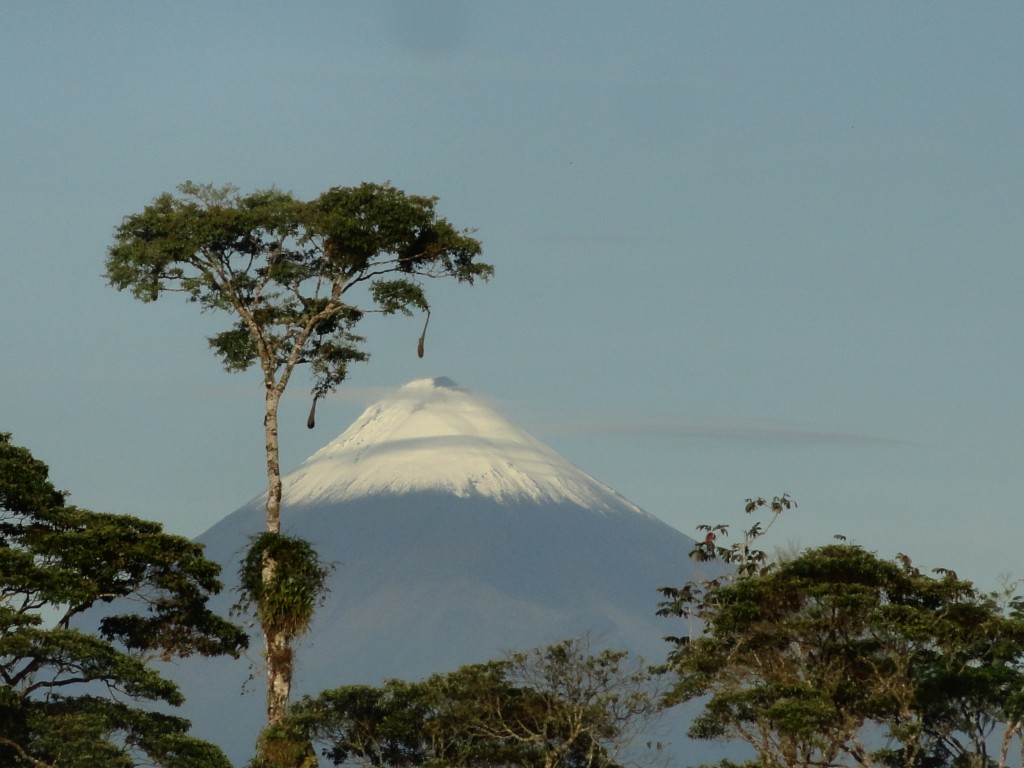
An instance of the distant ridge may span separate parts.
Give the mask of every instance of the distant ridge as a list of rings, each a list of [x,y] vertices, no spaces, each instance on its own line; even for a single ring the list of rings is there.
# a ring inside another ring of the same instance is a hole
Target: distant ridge
[[[296,695],[349,683],[377,683],[388,677],[412,679],[501,656],[507,650],[532,648],[589,632],[600,644],[631,650],[657,662],[668,652],[662,636],[679,633],[679,627],[655,616],[659,586],[680,584],[699,575],[688,555],[694,541],[636,506],[504,418],[467,390],[442,377],[412,381],[368,408],[351,426],[284,479],[283,532],[310,540],[325,561],[336,564],[326,604],[318,612],[309,637],[297,650]],[[182,713],[193,721],[198,735],[222,745],[236,765],[245,764],[264,718],[262,672],[239,661],[190,659],[169,671],[188,697]],[[248,540],[264,528],[262,495],[221,520],[199,538],[211,558],[221,563],[227,587],[217,604],[226,613],[234,599],[235,573]],[[251,657],[258,661],[262,641],[253,635]],[[251,672],[255,680],[239,698]]]

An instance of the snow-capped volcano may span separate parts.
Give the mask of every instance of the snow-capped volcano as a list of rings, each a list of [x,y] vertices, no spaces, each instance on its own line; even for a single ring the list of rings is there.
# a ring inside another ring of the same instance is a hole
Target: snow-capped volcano
[[[415,380],[368,408],[355,423],[283,479],[282,532],[309,540],[324,562],[334,564],[328,597],[296,653],[295,694],[313,693],[347,683],[378,683],[386,677],[413,679],[588,633],[605,646],[632,650],[657,663],[668,649],[661,637],[681,629],[656,616],[659,586],[681,584],[701,575],[688,556],[694,541],[630,502],[496,413],[484,401],[445,378]],[[260,682],[251,683],[248,696],[239,696],[251,674],[259,681],[261,673],[242,661],[188,659],[169,672],[188,697],[182,713],[194,722],[197,734],[223,745],[237,765],[248,757],[265,714]],[[234,599],[235,574],[249,540],[265,527],[264,496],[257,497],[220,521],[200,537],[209,557],[222,564],[226,590],[215,600],[225,615]],[[253,633],[251,655],[258,667],[261,639]]]
[[[283,480],[285,505],[350,501],[371,495],[434,491],[460,497],[488,497],[497,501],[528,501],[536,503],[573,503],[597,511],[646,513],[489,408],[481,400],[446,377],[416,379],[369,408],[350,427]]]

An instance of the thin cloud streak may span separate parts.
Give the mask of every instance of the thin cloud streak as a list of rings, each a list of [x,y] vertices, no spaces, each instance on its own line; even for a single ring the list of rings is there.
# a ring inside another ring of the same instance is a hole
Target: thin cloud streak
[[[909,445],[915,441],[881,435],[864,434],[834,425],[779,422],[748,419],[661,420],[643,419],[583,419],[567,421],[535,414],[516,414],[522,405],[474,393],[475,396],[513,420],[522,422],[530,431],[542,436],[603,435],[614,434],[645,438],[756,440],[781,440],[810,443],[848,443],[878,445]],[[352,386],[344,384],[323,400],[366,407],[383,398],[395,395],[400,386]],[[194,397],[262,400],[262,391],[239,384],[205,389],[195,388],[189,393]],[[284,394],[287,401],[309,401],[310,395],[307,389],[292,387]]]
[[[906,445],[912,441],[884,436],[858,433],[826,425],[803,424],[746,420],[714,421],[680,421],[676,420],[660,421],[640,420],[628,421],[590,420],[547,425],[544,430],[548,434],[614,434],[643,437],[686,439],[777,440],[811,443],[849,443],[883,445]]]

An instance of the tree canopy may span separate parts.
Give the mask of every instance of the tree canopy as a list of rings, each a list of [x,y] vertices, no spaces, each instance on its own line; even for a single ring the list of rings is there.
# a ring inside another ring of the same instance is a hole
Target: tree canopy
[[[588,638],[579,638],[482,664],[474,664],[418,682],[391,680],[379,687],[360,685],[344,686],[304,699],[293,706],[281,734],[283,745],[312,741],[323,746],[324,754],[337,765],[352,764],[406,768],[414,766],[447,766],[469,768],[520,766],[527,768],[607,768],[618,764],[623,749],[651,722],[658,712],[658,676],[620,650],[591,651]]]
[[[98,513],[72,506],[48,479],[48,466],[2,433],[0,444],[0,765],[16,767],[115,768],[144,764],[179,768],[205,766],[220,768],[229,765],[218,748],[188,736],[188,721],[140,706],[143,701],[179,705],[183,699],[177,687],[154,670],[147,661],[192,655],[239,654],[248,642],[244,631],[209,611],[206,600],[221,589],[219,566],[203,557],[202,546],[163,532],[159,524],[128,516]],[[90,610],[104,605],[95,632],[84,630],[95,617]]]
[[[677,679],[667,701],[677,702],[706,697],[702,713],[693,721],[689,734],[700,739],[738,739],[752,746],[763,768],[885,765],[924,768],[955,765],[976,768],[1005,764],[1011,737],[1020,731],[1024,705],[1024,619],[1019,602],[982,592],[947,569],[925,575],[905,556],[889,562],[854,545],[837,544],[813,549],[703,590],[674,592],[673,600],[692,600],[690,610],[704,625],[701,636],[678,644],[668,659]],[[1002,741],[996,757],[989,746],[993,736]]]
[[[386,184],[364,183],[355,187],[336,187],[307,202],[274,188],[241,195],[236,187],[186,182],[179,187],[180,196],[163,193],[140,213],[127,216],[117,229],[106,264],[107,279],[119,290],[127,289],[144,302],[156,300],[165,292],[181,293],[205,310],[225,311],[235,317],[232,327],[210,338],[210,344],[228,371],[244,370],[258,363],[268,384],[284,386],[296,364],[307,363],[312,367],[315,395],[324,395],[344,380],[349,362],[367,357],[352,329],[367,311],[388,314],[430,310],[422,280],[447,276],[466,283],[489,278],[494,268],[478,261],[480,242],[436,215],[437,198],[409,195]],[[353,289],[363,285],[369,290],[361,299],[354,298]]]

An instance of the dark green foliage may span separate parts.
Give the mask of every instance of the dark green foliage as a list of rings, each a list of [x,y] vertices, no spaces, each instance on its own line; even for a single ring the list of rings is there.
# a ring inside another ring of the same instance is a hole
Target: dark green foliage
[[[380,687],[353,685],[326,691],[314,698],[307,697],[290,709],[288,724],[294,736],[325,746],[323,754],[337,765],[356,764],[402,768],[413,766],[449,766],[456,768],[515,766],[543,768],[602,768],[616,765],[617,753],[650,721],[657,709],[657,679],[639,662],[632,664],[624,652],[612,651],[590,654],[587,639],[565,641],[544,649],[510,655],[507,659],[462,667],[457,671],[416,682],[390,680]]]
[[[505,666],[501,661],[464,667],[448,675],[435,675],[421,682],[390,680],[379,688],[363,685],[347,686],[323,692],[315,698],[306,698],[292,708],[289,719],[308,739],[327,745],[323,753],[336,765],[350,763],[402,767],[426,765],[475,766],[516,764],[524,759],[524,751],[516,744],[489,737],[474,725],[484,712],[488,702],[500,698],[514,708],[520,695],[504,678]]]
[[[725,547],[719,540],[729,536],[729,524],[698,525],[696,529],[704,534],[704,538],[696,543],[690,554],[691,558],[701,563],[720,562],[730,566],[718,576],[697,582],[690,582],[680,587],[663,586],[657,589],[665,599],[659,603],[656,615],[686,618],[692,629],[694,625],[701,626],[699,615],[709,594],[734,580],[756,575],[765,575],[774,567],[766,551],[752,547],[755,541],[763,537],[784,511],[791,510],[798,505],[785,493],[768,501],[764,497],[746,498],[744,510],[748,516],[766,510],[771,514],[767,522],[756,521],[747,529],[742,531],[742,540]],[[692,640],[692,632],[682,636],[666,636],[666,640],[678,647],[668,655],[671,662],[680,649]]]
[[[0,766],[133,766],[143,754],[159,766],[227,766],[219,749],[187,737],[188,721],[136,708],[130,701],[156,701],[176,705],[183,701],[178,689],[145,663],[153,655],[166,658],[227,653],[237,656],[247,641],[242,630],[208,611],[206,599],[221,589],[218,566],[202,557],[202,548],[182,537],[165,534],[157,524],[126,516],[95,513],[65,504],[65,497],[48,481],[48,468],[25,449],[11,444],[8,434],[0,434],[0,741]],[[141,612],[107,614],[94,634],[79,629],[89,608],[118,600],[117,606],[137,605]],[[114,699],[99,696],[102,689],[115,693]]]
[[[239,571],[239,610],[245,612],[253,608],[263,628],[274,634],[279,633],[290,639],[300,636],[305,632],[312,620],[316,606],[325,597],[326,581],[332,569],[322,563],[312,546],[304,539],[265,532],[253,537]],[[272,572],[266,573],[269,566]]]
[[[753,746],[762,765],[795,767],[876,762],[896,766],[986,766],[990,761],[988,742],[994,732],[1008,738],[1020,728],[1024,687],[1024,622],[993,595],[981,593],[950,571],[924,575],[905,556],[889,562],[853,545],[833,545],[805,551],[794,558],[693,593],[687,615],[703,622],[703,635],[675,648],[669,662],[678,679],[668,698],[669,703],[707,697],[703,713],[694,720],[690,735],[705,739],[740,739]],[[864,738],[871,728],[888,735],[889,745],[883,749]]]
[[[247,764],[247,768],[316,768],[320,765],[308,734],[292,720],[285,719],[269,725],[262,731],[257,743],[256,756]]]
[[[322,397],[345,379],[347,363],[365,360],[361,337],[351,332],[366,311],[390,313],[430,309],[421,283],[424,278],[450,277],[468,283],[491,277],[492,266],[478,262],[480,242],[436,215],[436,198],[409,195],[388,185],[365,183],[355,187],[334,187],[308,203],[273,188],[241,196],[234,186],[217,187],[186,182],[179,187],[180,196],[163,193],[140,213],[126,217],[116,231],[106,264],[106,277],[115,288],[131,290],[141,301],[154,301],[167,291],[179,292],[205,309],[226,311],[236,317],[233,327],[210,338],[210,344],[229,371],[244,370],[259,361],[266,376],[282,370],[285,381],[296,363],[311,363],[315,394]],[[364,283],[369,289],[362,306],[349,292]]]

